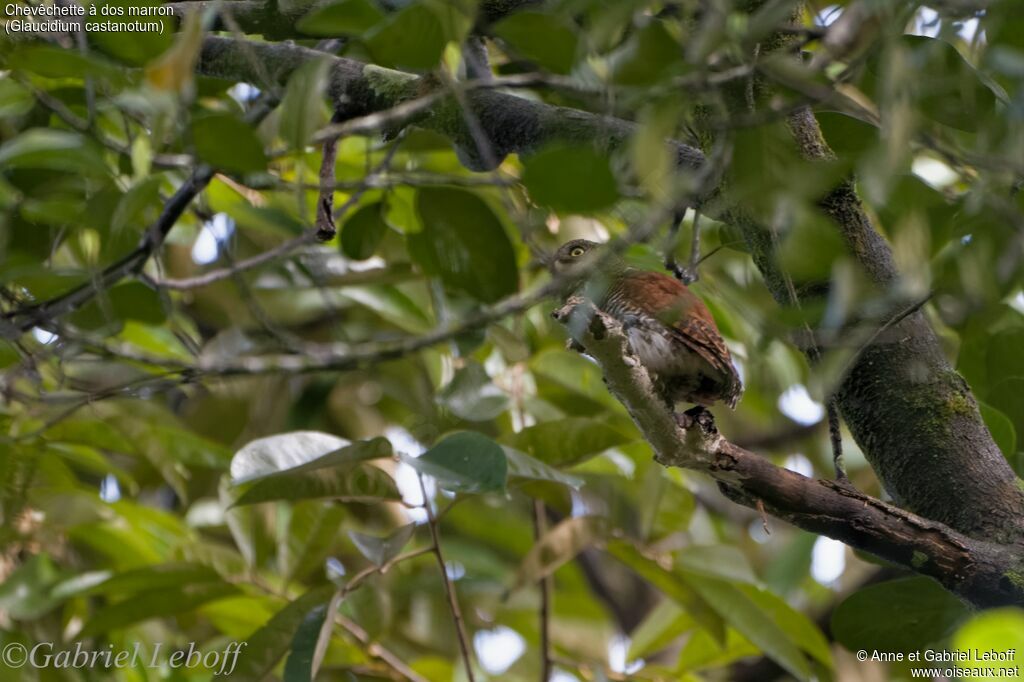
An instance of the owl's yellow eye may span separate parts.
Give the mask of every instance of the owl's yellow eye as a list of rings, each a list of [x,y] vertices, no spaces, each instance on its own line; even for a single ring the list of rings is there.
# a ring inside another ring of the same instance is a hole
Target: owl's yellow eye
[[[584,249],[580,247],[576,247],[570,252],[570,256],[576,258],[581,256],[585,253]]]

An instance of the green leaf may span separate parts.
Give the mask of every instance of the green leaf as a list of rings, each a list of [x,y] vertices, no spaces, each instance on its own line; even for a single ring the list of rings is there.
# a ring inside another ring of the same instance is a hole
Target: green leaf
[[[800,680],[810,680],[812,676],[810,666],[795,641],[777,626],[771,615],[761,608],[756,601],[735,586],[726,581],[708,577],[687,571],[686,580],[726,622],[762,650],[765,654]]]
[[[644,619],[630,634],[630,645],[626,659],[630,661],[648,657],[664,649],[679,639],[682,635],[696,627],[695,621],[672,600],[660,600],[656,606],[646,615]]]
[[[1024,661],[1024,610],[1017,608],[999,608],[985,611],[972,616],[955,634],[952,639],[952,649],[957,651],[1000,652],[1012,652],[1010,660],[991,663],[996,666],[1019,670]],[[979,680],[984,678],[975,676],[967,679]]]
[[[302,577],[318,567],[322,568],[323,562],[334,545],[339,534],[339,527],[347,514],[345,508],[339,505],[325,504],[320,501],[306,501],[293,504],[287,532],[278,536],[278,560],[279,570],[288,582]]]
[[[414,302],[401,288],[391,285],[369,285],[365,286],[352,286],[344,288],[341,293],[342,297],[372,311],[382,319],[405,331],[416,334],[422,334],[430,331],[432,324],[423,309]]]
[[[830,645],[818,626],[802,613],[794,609],[781,598],[767,590],[754,585],[736,585],[775,625],[781,633],[785,634],[794,643],[825,667],[832,668],[833,663]]]
[[[247,444],[234,455],[230,468],[232,483],[236,485],[269,476],[308,471],[356,463],[372,459],[387,457],[391,455],[390,443],[382,437],[353,443],[345,439],[325,433],[312,431],[296,431],[254,440]]]
[[[591,416],[597,407],[604,407],[618,413],[624,413],[624,408],[608,391],[604,383],[600,368],[577,353],[570,353],[563,350],[546,350],[534,356],[529,363],[534,373],[552,381],[574,394],[572,404],[584,402],[584,412]],[[578,396],[586,397],[589,401],[579,401]]]
[[[388,228],[383,218],[383,212],[384,208],[381,202],[360,207],[345,223],[341,229],[340,242],[341,250],[347,256],[355,260],[365,260],[373,256]]]
[[[1013,422],[999,410],[979,401],[979,410],[985,424],[1002,453],[1009,459],[1014,457],[1017,451],[1016,447],[1017,437]]]
[[[726,634],[725,625],[721,615],[681,576],[665,569],[658,563],[646,557],[633,545],[620,540],[607,542],[607,552],[679,605],[720,643],[725,641]]]
[[[677,69],[682,62],[683,50],[679,43],[670,35],[662,21],[651,20],[632,35],[626,43],[610,57],[613,79],[615,83],[634,86],[651,84],[661,80],[671,71]]]
[[[296,28],[307,35],[320,36],[329,36],[356,35],[368,33],[375,26],[383,20],[385,16],[371,0],[341,0],[324,5],[318,6],[297,22]]]
[[[1004,414],[1012,422],[1015,432],[1024,434],[1024,376],[1014,376],[994,383],[986,393],[986,402]]]
[[[34,98],[31,92],[11,78],[0,79],[0,118],[8,118],[20,116],[29,112],[34,107]]]
[[[295,640],[295,634],[313,609],[329,602],[335,590],[334,585],[322,585],[308,591],[300,597],[289,603],[279,611],[264,625],[244,639],[247,643],[239,657],[232,679],[245,680],[262,680],[274,667]]]
[[[844,600],[833,613],[831,624],[832,635],[849,650],[917,651],[944,639],[967,617],[968,611],[961,601],[930,578],[914,577],[890,581],[862,588]]]
[[[452,491],[479,493],[504,491],[507,482],[508,466],[504,451],[497,443],[479,433],[466,431],[448,436],[418,458],[403,456],[403,460],[422,473],[434,477],[441,488]]]
[[[8,62],[13,69],[54,79],[69,78],[82,79],[89,77],[101,79],[117,86],[124,86],[129,80],[126,69],[116,64],[92,51],[85,53],[74,50],[38,44],[26,44],[17,46],[11,54]]]
[[[167,563],[144,567],[115,574],[85,591],[89,595],[108,595],[119,597],[140,592],[178,587],[185,585],[214,582],[221,583],[222,581],[218,573],[208,566],[190,563]]]
[[[47,554],[37,554],[31,556],[8,576],[0,586],[0,608],[12,618],[18,620],[34,620],[53,609],[61,600],[51,596],[51,589],[62,577],[60,571]]]
[[[555,145],[546,148],[524,159],[523,182],[535,202],[561,212],[576,213],[594,212],[614,204],[619,197],[617,182],[611,170],[607,157],[590,146],[573,146]]]
[[[579,516],[566,519],[547,531],[533,546],[520,564],[512,590],[513,591],[525,585],[533,584],[547,577],[584,550],[605,537],[608,532],[608,520],[603,517],[589,516]]]
[[[291,471],[263,478],[245,486],[234,504],[240,506],[278,500],[304,500],[324,498],[332,498],[347,502],[375,502],[383,500],[399,500],[401,496],[393,479],[380,468],[366,463],[355,463],[329,469],[319,468],[312,470]]]
[[[242,173],[262,171],[266,168],[267,160],[262,143],[253,129],[237,117],[230,114],[209,114],[193,119],[191,133],[197,155],[215,168]]]
[[[108,175],[108,170],[100,152],[92,142],[78,133],[63,130],[34,128],[26,131],[4,143],[0,148],[0,165],[8,169],[25,168],[63,171],[99,177]]]
[[[119,329],[122,322],[127,319],[134,319],[147,324],[162,324],[165,320],[165,309],[158,293],[140,281],[129,281],[117,285],[102,293],[70,316],[70,320],[77,326],[85,329],[94,330],[113,325]]]
[[[315,679],[333,628],[333,616],[336,609],[335,601],[340,597],[336,594],[329,604],[315,606],[304,618],[295,633],[285,665],[283,678],[285,682],[311,682]]]
[[[375,63],[386,66],[418,70],[430,69],[437,65],[449,40],[458,39],[444,20],[450,9],[444,4],[421,0],[392,15],[369,36],[366,42]]]
[[[677,554],[677,566],[687,572],[739,583],[755,585],[759,582],[745,555],[736,547],[728,545],[696,545],[687,547]]]
[[[138,593],[131,597],[99,609],[83,627],[78,636],[84,638],[121,629],[149,619],[176,615],[193,611],[202,604],[237,594],[238,588],[222,581],[178,585],[170,588],[150,590]]]
[[[606,424],[604,420],[582,417],[570,417],[564,419],[542,422],[505,437],[501,440],[512,447],[524,452],[546,464],[559,468],[571,466],[587,460],[611,448],[627,443],[630,439]]]
[[[280,107],[279,131],[282,138],[292,149],[300,149],[306,146],[315,131],[329,121],[324,99],[330,70],[330,61],[326,59],[314,59],[300,66],[290,77]]]
[[[944,125],[968,132],[975,132],[988,120],[996,108],[998,98],[973,67],[954,46],[940,39],[921,36],[903,35],[900,39],[909,50],[910,60],[908,67],[916,72],[930,74],[930,77],[918,79],[916,83],[919,89],[918,110],[925,116]]]
[[[391,188],[386,194],[384,215],[386,223],[393,229],[403,234],[407,234],[420,232],[423,228],[416,206],[416,188],[404,187]]]
[[[513,478],[556,482],[578,490],[583,484],[583,479],[562,472],[524,453],[509,447],[502,447],[508,462],[509,476]]]
[[[155,218],[157,208],[161,204],[160,195],[161,179],[157,177],[150,177],[134,185],[123,194],[111,218],[110,229],[115,234],[126,229],[130,229],[135,233],[141,233],[150,222],[147,218],[151,215]]]
[[[545,68],[557,73],[568,73],[572,68],[576,60],[578,39],[572,25],[559,16],[541,12],[523,11],[514,14],[500,21],[492,27],[494,32],[509,43],[521,54]]]
[[[485,202],[474,193],[454,188],[421,188],[416,195],[416,208],[423,225],[422,231],[408,235],[409,254],[428,274],[439,276],[446,285],[458,289],[483,302],[491,303],[518,290],[518,274],[514,250],[506,232],[495,214]]]
[[[494,384],[481,364],[474,361],[468,361],[466,365],[457,371],[449,384],[440,390],[437,397],[439,403],[458,417],[470,421],[490,421],[508,409],[509,401],[508,395]]]
[[[349,531],[348,535],[362,555],[375,565],[382,566],[398,555],[414,534],[416,527],[416,523],[411,523],[399,528],[385,537],[378,537],[353,531]]]

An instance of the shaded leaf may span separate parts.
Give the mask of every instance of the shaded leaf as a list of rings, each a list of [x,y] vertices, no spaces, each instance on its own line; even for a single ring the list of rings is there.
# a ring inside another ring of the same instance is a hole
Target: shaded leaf
[[[416,195],[416,209],[423,225],[422,231],[407,236],[411,256],[429,275],[440,276],[446,285],[460,290],[478,300],[490,303],[515,292],[518,287],[518,274],[514,250],[506,232],[497,217],[487,204],[477,195],[463,190],[451,188],[420,188]]]
[[[332,498],[348,502],[371,502],[402,499],[393,479],[378,467],[364,463],[356,463],[328,469],[322,468],[297,470],[263,478],[247,485],[233,504],[240,506],[278,500],[304,500],[324,498]]]
[[[508,395],[493,383],[482,365],[476,362],[470,361],[457,371],[449,384],[442,388],[438,395],[438,402],[458,417],[471,421],[488,421],[498,416],[508,408],[509,400]]]
[[[120,629],[149,619],[176,615],[193,611],[200,605],[238,593],[238,588],[222,581],[214,582],[189,583],[163,589],[150,590],[138,593],[132,597],[99,609],[83,627],[78,636],[84,638]]]
[[[307,62],[301,66],[291,75],[281,102],[279,126],[280,135],[289,146],[296,149],[304,147],[309,141],[315,131],[326,123],[328,119],[326,106],[324,101],[330,68],[330,61],[326,59],[318,59]]]
[[[587,460],[610,448],[627,443],[631,440],[599,419],[582,417],[570,417],[563,419],[543,422],[526,428],[517,433],[504,437],[503,441],[512,447],[528,454],[546,464],[556,467],[567,467]]]
[[[196,151],[200,158],[216,168],[243,173],[260,171],[266,168],[267,160],[262,144],[254,130],[240,119],[230,114],[210,114],[193,119],[191,132]]]
[[[572,25],[560,17],[547,13],[528,11],[519,11],[500,21],[492,27],[494,32],[513,46],[519,53],[543,67],[557,73],[568,73],[575,64],[578,40]]]
[[[579,516],[566,519],[550,529],[537,541],[524,558],[518,570],[512,590],[526,585],[535,583],[547,577],[582,551],[605,537],[608,531],[607,518],[593,516]]]
[[[715,610],[683,577],[664,568],[653,560],[645,556],[633,545],[620,540],[607,542],[607,550],[609,554],[631,569],[680,606],[689,614],[719,642],[725,642],[725,624],[721,617]]]
[[[428,69],[434,67],[439,61],[447,41],[443,24],[432,6],[427,3],[415,3],[392,15],[367,40],[368,47],[376,63],[397,68],[420,69]]]
[[[419,457],[403,457],[404,461],[422,473],[434,477],[442,488],[453,491],[478,493],[504,491],[507,482],[508,466],[505,454],[501,447],[491,439],[476,432],[460,432],[445,438]]]
[[[1014,457],[1016,452],[1017,437],[1013,422],[1008,417],[998,410],[984,403],[979,402],[979,410],[985,424],[1003,455],[1010,459]]]
[[[317,6],[297,22],[296,28],[307,35],[322,36],[335,36],[366,33],[386,17],[371,0],[341,0]]]
[[[361,554],[374,564],[378,566],[382,566],[399,554],[414,534],[416,527],[416,523],[411,523],[399,528],[385,537],[378,537],[349,530],[349,536]]]
[[[619,196],[618,187],[607,157],[589,146],[565,146],[559,145],[546,148],[524,159],[523,182],[529,191],[531,198],[539,204],[564,212],[591,212],[613,205]]]
[[[266,623],[243,640],[247,642],[240,655],[232,678],[243,680],[261,680],[273,669],[295,639],[295,634],[313,609],[329,602],[336,588],[332,585],[323,585],[311,589],[297,599],[287,604]]]
[[[365,260],[373,256],[387,230],[387,226],[382,215],[384,208],[382,202],[376,202],[359,208],[343,225],[340,237],[340,244],[343,254],[355,260]]]
[[[831,622],[831,630],[835,638],[849,650],[910,651],[920,650],[947,637],[969,614],[962,602],[929,577],[911,577],[887,582],[862,588],[845,599],[834,611]]]
[[[576,489],[580,488],[585,481],[581,478],[564,473],[511,447],[503,447],[508,463],[509,476],[513,478],[556,482]]]
[[[107,167],[95,144],[78,133],[63,130],[35,128],[28,130],[0,145],[0,165],[8,169],[25,168],[64,171],[92,176],[104,176],[108,174]]]
[[[726,622],[762,650],[765,654],[800,680],[811,680],[811,670],[796,641],[778,627],[770,614],[760,607],[758,603],[729,582],[687,572],[686,580]]]

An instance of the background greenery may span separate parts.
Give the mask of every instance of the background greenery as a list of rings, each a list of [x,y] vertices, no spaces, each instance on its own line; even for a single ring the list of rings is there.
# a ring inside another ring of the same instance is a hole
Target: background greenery
[[[403,114],[376,120],[340,140],[334,170],[340,236],[320,245],[308,238],[316,218],[328,78],[322,65],[302,67],[279,89],[272,79],[245,84],[193,75],[203,33],[232,26],[216,13],[243,2],[205,3],[193,20],[163,19],[164,34],[8,35],[0,48],[0,304],[7,312],[68,292],[131,250],[198,162],[218,170],[140,274],[106,287],[93,301],[0,342],[0,502],[0,641],[128,648],[135,642],[220,649],[231,640],[249,641],[233,679],[309,679],[317,641],[327,642],[318,679],[467,679],[446,586],[455,589],[477,679],[536,680],[548,645],[558,681],[612,679],[905,679],[905,668],[856,663],[850,650],[910,651],[948,645],[1024,650],[1024,611],[1006,608],[976,614],[936,585],[728,502],[704,476],[659,467],[622,406],[604,390],[597,366],[565,348],[565,331],[548,316],[556,299],[530,296],[547,278],[536,259],[570,237],[606,239],[650,219],[679,188],[664,138],[701,145],[729,177],[730,191],[757,213],[781,221],[779,260],[797,282],[829,281],[829,301],[813,310],[782,310],[772,299],[735,228],[702,216],[698,292],[710,306],[743,374],[746,392],[736,412],[715,410],[723,434],[803,473],[832,474],[821,403],[850,360],[850,348],[831,351],[813,371],[791,340],[807,320],[825,330],[875,315],[882,301],[927,299],[924,310],[980,403],[987,427],[1018,474],[1024,473],[1024,296],[1021,275],[1024,252],[1024,23],[1015,2],[860,2],[802,8],[797,27],[787,19],[797,3],[719,3],[561,0],[485,22],[472,2],[279,1],[274,26],[235,29],[254,41],[287,38],[365,63],[433,74],[442,85],[465,77],[462,46],[471,30],[483,32],[495,75],[536,74],[500,84],[527,98],[618,116],[640,124],[620,148],[559,144],[475,173],[487,149],[462,139],[457,148],[426,125],[400,131]],[[890,241],[903,277],[887,292],[863,281],[815,201],[851,172],[875,225]],[[737,114],[730,101],[756,96],[751,53],[784,25],[818,70],[766,67],[776,94],[758,110]],[[813,166],[791,145],[784,116],[811,104],[838,159]],[[1,679],[209,679],[209,670],[16,671],[0,668]],[[673,242],[663,218],[651,238],[627,251],[633,263],[659,270],[666,247],[688,261],[693,211]],[[882,491],[854,441],[843,442],[853,483],[873,495]],[[827,52],[819,28],[859,13],[854,39]],[[464,329],[457,325],[524,292],[515,314]],[[389,344],[457,328],[451,338],[388,355]],[[318,357],[360,357],[342,372],[314,370]],[[245,118],[267,94],[281,101],[257,126]],[[276,66],[253,56],[252,70],[272,75]],[[276,253],[255,268],[246,259]]]

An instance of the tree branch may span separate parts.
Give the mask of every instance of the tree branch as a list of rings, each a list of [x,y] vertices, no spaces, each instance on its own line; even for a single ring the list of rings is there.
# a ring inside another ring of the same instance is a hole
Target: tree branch
[[[707,411],[690,428],[682,429],[663,401],[658,399],[649,374],[632,354],[618,322],[575,297],[553,315],[568,328],[572,337],[601,365],[610,392],[624,405],[654,451],[656,461],[664,465],[691,469],[710,474],[728,497],[745,506],[764,509],[774,516],[813,533],[825,535],[921,574],[935,578],[954,593],[978,606],[1024,604],[1024,558],[1012,548],[970,538],[948,527],[883,502],[837,482],[811,479],[773,464],[767,460],[732,443],[718,433]]]

